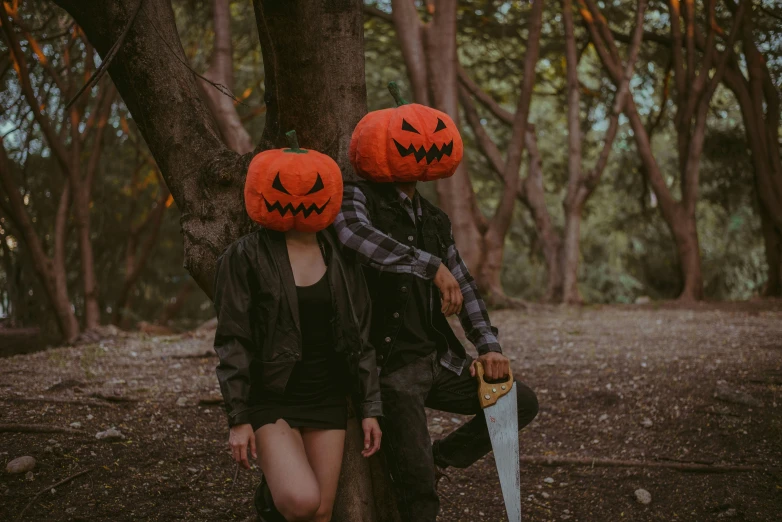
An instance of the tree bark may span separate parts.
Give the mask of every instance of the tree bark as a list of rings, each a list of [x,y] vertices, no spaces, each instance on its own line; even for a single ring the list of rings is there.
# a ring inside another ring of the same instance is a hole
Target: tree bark
[[[647,1],[641,0],[637,1],[635,28],[626,63],[623,68],[618,52],[613,53],[615,68],[623,71],[616,84],[617,89],[610,114],[608,127],[601,152],[593,169],[588,173],[582,173],[582,136],[580,116],[580,86],[577,73],[579,55],[576,45],[572,0],[563,0],[563,23],[565,27],[568,108],[568,163],[569,175],[567,192],[563,205],[565,213],[565,226],[563,242],[562,267],[563,280],[562,301],[568,304],[578,304],[582,301],[578,288],[578,271],[580,252],[580,227],[584,208],[588,199],[595,189],[606,167],[618,129],[618,118],[622,111],[629,92],[629,85],[641,45],[643,32],[643,22]]]
[[[565,213],[565,223],[563,247],[563,302],[569,304],[579,304],[582,300],[579,293],[577,281],[578,264],[580,253],[580,226],[582,210],[585,202],[578,197],[581,184],[582,155],[581,146],[582,140],[580,114],[580,87],[577,75],[578,52],[576,47],[572,0],[563,0],[563,21],[565,36],[566,75],[567,89],[568,153],[568,179],[567,192],[563,205]]]
[[[547,267],[547,283],[544,301],[553,303],[562,301],[564,284],[562,256],[562,240],[561,236],[554,226],[553,221],[546,205],[543,183],[542,162],[534,128],[527,131],[528,175],[524,181],[520,196],[521,201],[526,205],[530,212],[536,225],[537,234]]]
[[[230,0],[213,0],[214,47],[209,68],[203,76],[212,82],[223,86],[232,93],[234,88],[233,51],[231,33]],[[244,127],[235,106],[233,99],[208,82],[201,80],[200,84],[210,110],[215,119],[221,135],[226,145],[232,150],[240,154],[244,154],[253,151],[253,145],[249,134]]]
[[[118,326],[127,326],[126,313],[132,292],[144,268],[157,241],[157,237],[165,215],[166,205],[169,195],[168,189],[163,186],[161,180],[161,194],[156,203],[155,208],[149,211],[143,222],[139,225],[130,227],[127,234],[125,272],[122,286],[114,306],[113,323]],[[139,251],[140,236],[146,232],[147,236]],[[130,203],[134,207],[135,199]],[[137,198],[137,193],[131,196]],[[135,178],[131,183],[135,184]]]
[[[53,259],[48,257],[26,208],[18,187],[12,178],[11,165],[4,147],[0,143],[0,182],[8,200],[9,218],[23,240],[32,260],[33,267],[44,289],[50,306],[55,315],[62,338],[67,343],[74,341],[79,334],[79,327],[67,291],[67,283],[64,262],[64,246],[67,216],[70,205],[70,190],[67,180],[62,190],[55,222],[54,238],[55,246]]]
[[[179,41],[171,5],[167,0],[145,0],[108,70],[148,145],[180,210],[185,247],[185,266],[202,289],[211,297],[216,259],[230,243],[253,228],[243,208],[242,188],[251,155],[240,156],[223,145],[220,133],[199,94],[199,88]],[[354,176],[347,157],[352,130],[367,110],[364,74],[362,3],[358,0],[300,1],[255,0],[254,5],[264,61],[267,112],[264,132],[256,152],[275,146],[284,146],[284,133],[295,128],[302,145],[329,154],[340,165],[346,177]],[[103,57],[129,22],[137,0],[100,1],[55,0],[73,16]],[[358,493],[361,484],[372,484],[373,491],[389,489],[388,480],[370,481],[369,464],[356,452],[346,452],[344,467],[357,470],[340,489],[337,510],[348,503],[362,514],[360,520],[390,520],[396,508],[388,504],[375,508],[374,499]]]
[[[104,132],[114,98],[114,89],[110,86],[103,89],[103,99],[97,103],[92,116],[95,120],[93,141],[86,170],[82,177],[81,141],[87,136],[79,131],[81,116],[75,103],[71,108],[71,131],[72,139],[70,152],[72,157],[71,167],[67,172],[72,190],[74,202],[74,216],[77,229],[84,297],[84,328],[88,330],[96,328],[100,325],[101,315],[95,266],[91,237],[91,198],[93,181],[101,156]]]

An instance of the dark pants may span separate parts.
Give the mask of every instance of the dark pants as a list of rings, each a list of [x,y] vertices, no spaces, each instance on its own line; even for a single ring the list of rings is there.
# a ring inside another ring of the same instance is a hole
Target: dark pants
[[[402,520],[409,522],[421,521],[434,522],[439,510],[439,502],[435,485],[435,465],[442,468],[453,466],[459,468],[468,467],[492,449],[484,415],[478,402],[476,378],[470,376],[469,367],[471,360],[467,361],[460,376],[441,366],[436,353],[417,360],[380,378],[384,415],[382,419],[383,441],[398,498],[398,504]],[[443,439],[438,440],[432,445],[428,430],[425,407],[452,413],[476,416]],[[518,423],[520,429],[530,423],[538,413],[538,403],[534,392],[520,381],[515,381],[518,403]]]

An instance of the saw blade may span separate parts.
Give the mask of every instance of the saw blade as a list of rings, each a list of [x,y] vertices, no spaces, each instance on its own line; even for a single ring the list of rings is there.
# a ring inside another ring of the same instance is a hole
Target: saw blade
[[[521,522],[521,500],[519,466],[519,449],[517,403],[517,396],[513,388],[509,393],[500,397],[494,405],[484,408],[484,412],[493,450],[509,522]]]

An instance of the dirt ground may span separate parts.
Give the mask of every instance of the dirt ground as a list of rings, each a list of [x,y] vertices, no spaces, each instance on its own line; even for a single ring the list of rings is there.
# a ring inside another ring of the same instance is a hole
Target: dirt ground
[[[522,509],[526,521],[709,521],[713,520],[782,521],[782,303],[764,302],[738,305],[701,306],[694,309],[672,306],[557,308],[493,313],[506,354],[511,356],[514,372],[539,394],[541,414],[520,436],[522,455],[669,462],[687,462],[759,466],[757,472],[695,473],[661,468],[521,465]],[[252,520],[251,494],[259,475],[258,471],[236,473],[225,446],[227,431],[222,407],[212,402],[219,396],[209,334],[159,337],[134,334],[76,347],[65,347],[2,359],[0,369],[0,426],[23,423],[72,428],[74,433],[0,433],[0,458],[3,464],[25,454],[38,460],[31,477],[0,472],[0,520],[14,520],[38,492],[45,490],[24,513],[24,520]],[[450,471],[450,480],[441,484],[442,521],[505,520],[493,457],[488,456],[469,469]],[[430,411],[430,428],[435,439],[442,436],[464,420],[458,415]],[[115,426],[126,438],[116,441],[97,440],[94,434]],[[639,487],[651,493],[651,503],[642,505],[633,495]],[[89,472],[53,489],[48,487],[84,469]]]

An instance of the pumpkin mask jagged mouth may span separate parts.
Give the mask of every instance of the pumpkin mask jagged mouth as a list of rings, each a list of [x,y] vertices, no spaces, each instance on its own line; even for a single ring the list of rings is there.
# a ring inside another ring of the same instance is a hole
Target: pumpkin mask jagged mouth
[[[435,160],[439,160],[444,156],[451,156],[453,148],[453,140],[439,147],[434,143],[427,151],[423,145],[419,148],[417,148],[411,143],[407,148],[400,144],[397,140],[392,138],[393,141],[402,157],[404,157],[413,154],[417,162],[420,162],[424,157],[429,165]]]
[[[290,203],[283,206],[279,201],[271,203],[263,196],[262,197],[268,211],[270,212],[276,209],[283,217],[289,210],[294,217],[300,213],[303,213],[305,218],[309,217],[314,212],[320,215],[328,205],[332,198],[330,198],[321,206],[319,207],[314,203],[307,207],[301,202],[296,208]]]

